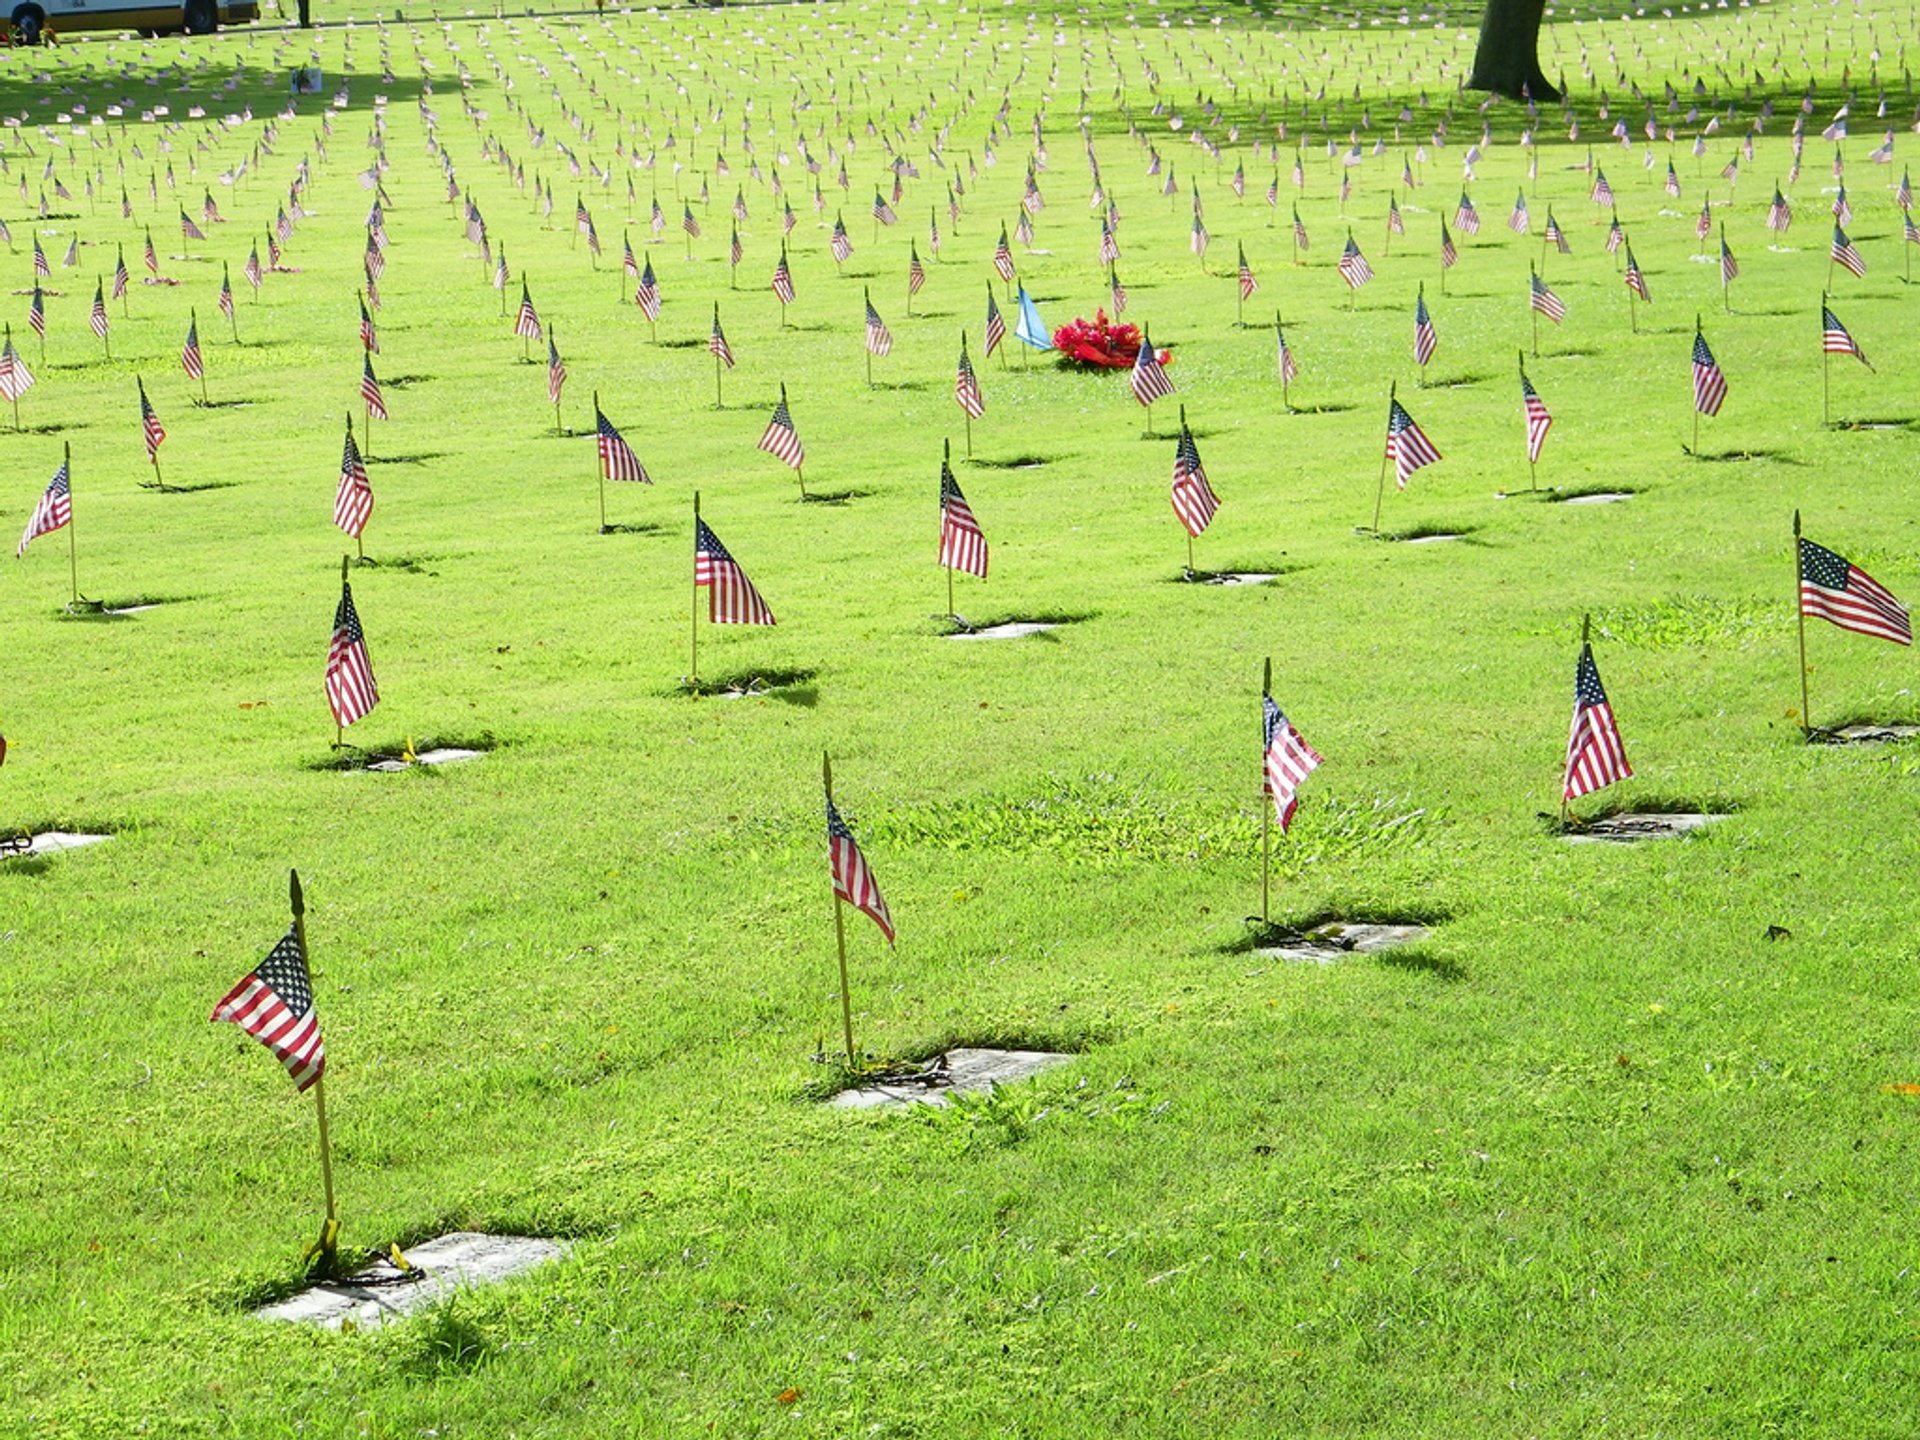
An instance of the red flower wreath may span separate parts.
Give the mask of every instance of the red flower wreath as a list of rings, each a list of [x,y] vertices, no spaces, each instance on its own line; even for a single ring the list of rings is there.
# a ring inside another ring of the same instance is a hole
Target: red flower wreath
[[[1115,324],[1109,321],[1103,310],[1096,310],[1095,319],[1091,322],[1080,316],[1055,331],[1054,340],[1055,348],[1068,362],[1097,368],[1130,369],[1136,362],[1143,342],[1139,328],[1131,324]],[[1163,366],[1173,363],[1171,353],[1163,349],[1158,351],[1158,360]]]

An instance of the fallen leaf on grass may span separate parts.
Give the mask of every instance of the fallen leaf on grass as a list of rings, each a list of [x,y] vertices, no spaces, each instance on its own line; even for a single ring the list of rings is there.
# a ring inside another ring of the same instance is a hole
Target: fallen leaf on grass
[[[803,1397],[803,1392],[800,1388],[790,1387],[777,1394],[776,1400],[780,1405],[789,1406],[798,1402]]]
[[[1885,1093],[1904,1095],[1920,1095],[1920,1083],[1906,1082],[1897,1082],[1884,1085],[1882,1088]]]

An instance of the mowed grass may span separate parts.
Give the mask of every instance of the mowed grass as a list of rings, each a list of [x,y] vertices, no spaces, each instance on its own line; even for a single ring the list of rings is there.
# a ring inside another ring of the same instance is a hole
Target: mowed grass
[[[1913,103],[1889,64],[1914,13],[1776,5],[1630,22],[1563,15],[1543,43],[1572,82],[1581,139],[1549,108],[1529,153],[1505,104],[1470,188],[1485,222],[1439,293],[1438,232],[1481,117],[1459,98],[1444,150],[1428,138],[1471,54],[1471,27],[1192,11],[814,7],[373,25],[6,55],[12,289],[30,287],[29,230],[55,265],[45,366],[11,297],[16,340],[39,377],[4,448],[0,525],[14,535],[70,442],[82,591],[166,604],[122,621],[67,619],[64,535],[37,541],[0,583],[2,825],[113,828],[111,844],[0,870],[0,1435],[736,1435],[1908,1435],[1914,1427],[1914,1279],[1902,1234],[1917,1159],[1914,1036],[1913,753],[1801,743],[1789,516],[1906,597],[1920,592],[1912,327],[1891,184],[1867,153]],[[305,877],[346,1250],[358,1255],[460,1226],[573,1237],[567,1263],[376,1334],[313,1333],[250,1320],[248,1306],[293,1289],[321,1208],[311,1109],[257,1045],[205,1015],[285,928],[287,868]],[[389,250],[377,361],[394,419],[373,429],[371,567],[352,576],[383,698],[353,744],[488,743],[477,763],[390,776],[333,771],[321,675],[344,545],[328,524],[345,414],[359,414],[356,310],[375,96],[385,94]],[[1080,1052],[1038,1082],[939,1115],[828,1112],[839,1011],[818,779],[822,750],[901,929],[897,952],[849,917],[856,1037],[878,1059],[997,1040]],[[979,359],[991,247],[1016,216],[1037,110],[1048,154],[1026,283],[1052,326],[1106,303],[1078,114],[1122,217],[1120,274],[1181,387],[1147,439],[1123,378]],[[1271,655],[1277,699],[1327,760],[1275,854],[1275,918],[1419,917],[1435,929],[1416,949],[1320,967],[1245,952],[1258,893],[1258,676]],[[1604,805],[1705,806],[1729,817],[1679,844],[1573,848],[1551,834],[1579,626],[1585,613],[1637,775]],[[956,587],[968,618],[1079,616],[1048,635],[1005,645],[944,640],[935,497],[963,328],[987,396],[960,479],[994,549],[990,579]],[[772,695],[687,699],[692,492],[781,623],[700,635],[702,675],[811,672]],[[1541,483],[1636,492],[1613,507],[1495,498],[1527,484],[1515,362],[1548,201],[1574,246],[1546,268],[1569,313],[1527,368],[1555,416]],[[1854,88],[1846,177],[1868,273],[1831,302],[1878,368],[1834,361],[1834,411],[1897,429],[1824,430],[1818,324],[1842,72]],[[427,150],[420,58],[441,144],[566,357],[564,438]],[[1821,627],[1809,632],[1815,719],[1916,719],[1911,653]],[[1223,505],[1196,563],[1281,572],[1262,588],[1191,587],[1166,489],[1182,402]],[[208,187],[230,220],[115,314],[111,363],[85,328],[93,280],[151,224],[163,257]],[[1386,498],[1383,528],[1462,531],[1464,541],[1415,548],[1366,538],[1392,381],[1446,459]],[[67,85],[86,103],[255,112],[229,132],[130,124],[47,140]],[[1636,335],[1580,169],[1591,142],[1654,294]],[[315,174],[284,274],[251,299],[239,269],[305,154]],[[319,159],[320,95],[251,156],[308,39],[351,98]],[[1682,198],[1607,135],[1635,80],[1673,126]],[[591,390],[658,482],[609,488],[610,519],[651,533],[598,535]],[[748,99],[759,168],[789,187],[797,300],[785,331],[769,291],[779,212],[738,141]],[[1732,388],[1691,459],[1688,348],[1698,311]],[[783,381],[808,452],[808,487],[858,496],[817,506],[756,442]],[[1691,228],[1706,193],[1743,267],[1728,314]],[[623,229],[658,271],[665,305],[655,344],[618,270]],[[876,245],[870,195],[892,179],[869,116],[921,170]],[[169,495],[144,490],[136,375],[166,423]],[[1432,390],[1414,388],[1411,303],[1422,280],[1442,338]],[[1379,276],[1352,308],[1332,266],[1349,219]],[[1370,119],[1344,221],[1319,122],[1341,144]],[[175,358],[196,305],[214,400],[202,411]],[[716,299],[739,365],[716,412],[705,340]],[[863,287],[896,337],[869,391],[860,346]],[[1307,265],[1290,264],[1291,159],[1305,133]],[[977,164],[955,224],[928,145],[948,122],[947,165]],[[1789,121],[1809,80],[1819,87],[1800,181],[1787,185]],[[1404,235],[1382,243],[1402,159],[1426,143]],[[1282,411],[1269,324],[1277,307],[1304,373]],[[1766,97],[1776,109],[1734,188],[1715,178]],[[29,223],[49,154],[78,218]],[[829,204],[816,216],[789,108],[800,100]],[[735,186],[750,206],[737,293],[724,263]],[[608,250],[596,270],[568,230],[578,191]],[[223,259],[241,293],[237,346],[213,308]],[[690,263],[678,221],[705,174],[712,192]],[[1213,240],[1204,269],[1186,249],[1195,181]],[[1264,287],[1235,329],[1235,245]],[[1796,206],[1784,241],[1761,224],[1776,176]],[[1111,94],[1177,175],[1168,200]],[[856,253],[837,276],[824,228],[843,207]],[[488,133],[527,171],[525,191],[480,152]],[[930,278],[905,314],[908,239]],[[93,214],[69,157],[102,170]],[[1503,225],[1524,186],[1535,235]],[[982,144],[1004,92],[1012,137]],[[647,247],[656,184],[669,229]]]

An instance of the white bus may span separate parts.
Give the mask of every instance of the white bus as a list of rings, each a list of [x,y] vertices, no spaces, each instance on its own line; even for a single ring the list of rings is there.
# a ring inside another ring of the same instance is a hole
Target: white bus
[[[149,32],[183,31],[189,34],[208,34],[223,25],[254,21],[260,10],[255,0],[157,0],[0,0],[10,23],[9,36],[13,44],[38,44],[50,33],[57,38],[71,33],[103,30]]]

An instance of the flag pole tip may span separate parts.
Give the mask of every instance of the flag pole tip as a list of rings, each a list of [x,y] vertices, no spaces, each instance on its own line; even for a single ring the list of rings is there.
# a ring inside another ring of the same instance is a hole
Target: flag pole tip
[[[304,900],[303,889],[297,869],[289,869],[289,885],[291,909],[293,914],[297,917],[304,915]]]

